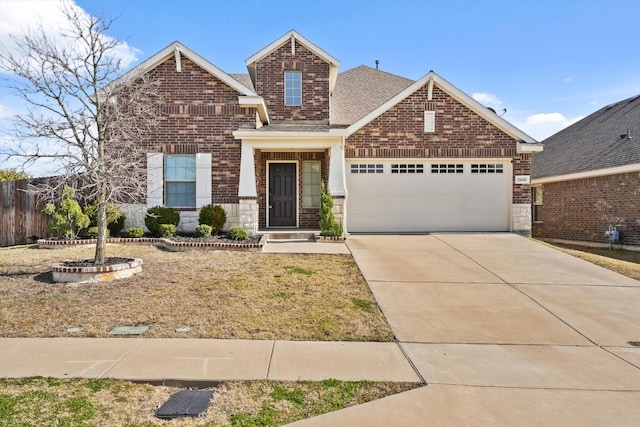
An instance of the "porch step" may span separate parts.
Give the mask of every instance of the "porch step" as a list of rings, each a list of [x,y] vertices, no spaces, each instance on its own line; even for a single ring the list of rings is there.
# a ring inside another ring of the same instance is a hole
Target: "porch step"
[[[279,231],[275,232],[271,231],[268,231],[268,241],[284,242],[291,241],[314,241],[316,232],[298,231]]]

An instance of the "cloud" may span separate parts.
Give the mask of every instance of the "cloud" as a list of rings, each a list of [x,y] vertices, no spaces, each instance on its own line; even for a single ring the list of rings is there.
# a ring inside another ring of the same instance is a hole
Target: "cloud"
[[[573,80],[573,76],[568,76],[570,77],[563,78],[563,82],[567,83],[571,83]]]
[[[65,3],[71,8],[76,10],[84,19],[88,19],[90,15],[81,8],[75,4],[73,0],[41,0],[19,1],[6,1],[2,0],[2,13],[0,13],[0,44],[5,49],[12,50],[15,46],[14,38],[20,39],[41,27],[55,42],[59,46],[73,47],[72,41],[62,34],[70,28],[68,23],[62,15],[62,9]],[[124,68],[137,61],[141,51],[123,42],[113,52],[114,59],[120,59]],[[115,40],[111,36],[104,35],[110,40]]]
[[[503,103],[503,101],[493,94],[487,93],[473,93],[472,98],[486,106],[490,106],[501,107]]]
[[[568,118],[558,112],[551,113],[539,113],[527,117],[525,123],[519,126],[524,131],[528,134],[541,141],[582,119],[585,116],[580,116],[573,118]]]

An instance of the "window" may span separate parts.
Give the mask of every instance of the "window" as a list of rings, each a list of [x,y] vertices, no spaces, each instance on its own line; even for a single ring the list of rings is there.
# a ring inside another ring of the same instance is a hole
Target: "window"
[[[424,173],[424,164],[391,164],[391,174],[404,174],[408,173],[413,174],[420,174]]]
[[[167,155],[165,159],[165,202],[166,206],[177,207],[196,207],[196,155]]]
[[[352,164],[350,172],[353,174],[383,174],[383,164]]]
[[[303,208],[320,208],[321,181],[321,162],[317,161],[305,161],[303,164]]]
[[[471,164],[471,173],[474,174],[480,173],[481,174],[491,174],[496,173],[500,174],[503,173],[503,164]]]
[[[298,106],[302,105],[302,73],[299,71],[285,71],[285,105],[290,106]]]
[[[434,133],[435,131],[435,111],[425,111],[424,114],[424,131],[427,133]]]
[[[542,221],[542,212],[543,198],[542,187],[532,187],[532,217],[533,221]]]
[[[463,168],[463,164],[431,164],[431,174],[462,174],[464,169]]]

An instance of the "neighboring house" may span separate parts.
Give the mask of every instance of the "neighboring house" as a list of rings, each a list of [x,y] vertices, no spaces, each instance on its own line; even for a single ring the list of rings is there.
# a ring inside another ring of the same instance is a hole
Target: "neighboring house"
[[[417,82],[364,66],[338,73],[339,61],[295,31],[290,31],[246,60],[248,75],[228,74],[177,41],[137,67],[160,84],[160,125],[149,140],[147,195],[146,206],[162,205],[177,207],[181,212],[181,228],[191,231],[197,223],[197,208],[209,203],[220,204],[227,210],[227,227],[239,225],[251,232],[277,228],[318,229],[321,182],[326,182],[334,201],[334,213],[349,232],[508,231],[531,234],[531,194],[529,182],[531,155],[543,148],[536,141],[431,71]],[[129,206],[130,217],[136,217]]]
[[[533,237],[574,241],[608,242],[605,232],[609,226],[616,226],[620,233],[620,245],[640,245],[640,94],[628,99],[606,106],[544,141],[544,152],[534,156],[532,170],[534,200],[533,217]]]

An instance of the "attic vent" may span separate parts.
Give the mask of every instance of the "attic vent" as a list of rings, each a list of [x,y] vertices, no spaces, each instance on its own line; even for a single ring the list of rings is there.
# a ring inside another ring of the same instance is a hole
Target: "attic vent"
[[[425,103],[425,111],[435,111],[435,101],[428,101],[426,102]]]
[[[427,133],[431,133],[435,132],[435,111],[425,111],[424,114],[424,131]]]

